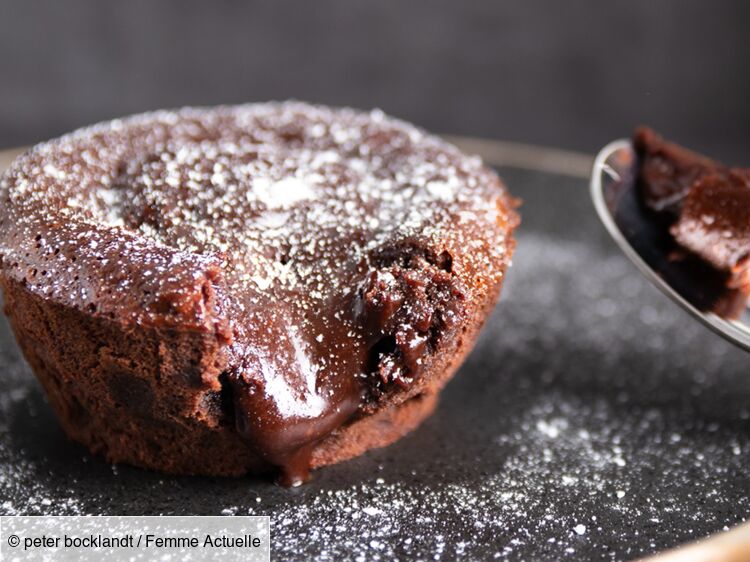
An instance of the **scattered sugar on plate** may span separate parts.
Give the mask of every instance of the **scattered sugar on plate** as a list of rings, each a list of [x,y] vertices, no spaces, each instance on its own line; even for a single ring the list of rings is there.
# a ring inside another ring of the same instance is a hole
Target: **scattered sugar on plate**
[[[104,463],[54,444],[63,438],[26,367],[21,362],[5,327],[0,344],[7,369],[0,388],[0,514],[162,513],[247,514],[271,515],[273,550],[276,558],[293,560],[494,559],[500,560],[633,559],[734,526],[750,511],[750,442],[746,356],[694,324],[638,275],[630,263],[610,250],[600,252],[593,240],[526,232],[522,233],[511,276],[501,302],[464,369],[445,391],[438,412],[412,435],[390,447],[315,473],[313,483],[291,492],[262,481],[250,479],[179,479],[119,466],[115,476]],[[639,304],[652,307],[647,329],[639,319]],[[42,446],[23,438],[25,434],[48,437]]]

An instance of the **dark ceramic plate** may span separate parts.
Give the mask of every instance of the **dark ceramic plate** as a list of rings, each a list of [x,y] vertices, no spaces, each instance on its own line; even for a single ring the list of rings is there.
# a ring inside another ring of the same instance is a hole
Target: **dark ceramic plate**
[[[272,520],[274,557],[281,559],[506,559],[627,559],[656,552],[740,523],[750,510],[750,358],[698,324],[649,284],[619,252],[599,224],[588,199],[587,180],[515,168],[500,169],[512,192],[525,200],[517,254],[502,300],[465,365],[444,392],[438,412],[414,433],[393,446],[317,472],[311,484],[290,491],[258,479],[173,478],[124,466],[111,466],[66,440],[4,322],[0,327],[0,514],[268,514]]]

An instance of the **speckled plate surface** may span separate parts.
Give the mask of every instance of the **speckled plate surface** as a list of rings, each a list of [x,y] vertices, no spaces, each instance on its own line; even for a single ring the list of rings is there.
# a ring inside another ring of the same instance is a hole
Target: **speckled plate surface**
[[[587,180],[516,168],[499,169],[513,193],[525,200],[517,253],[502,300],[465,365],[444,392],[437,413],[414,433],[393,446],[315,473],[313,483],[291,491],[257,479],[174,478],[123,466],[110,466],[66,440],[3,320],[0,328],[0,514],[263,514],[272,516],[274,557],[287,560],[365,559],[631,559],[711,534],[743,521],[750,510],[750,357],[703,328],[649,284],[614,246],[598,222],[588,199]]]

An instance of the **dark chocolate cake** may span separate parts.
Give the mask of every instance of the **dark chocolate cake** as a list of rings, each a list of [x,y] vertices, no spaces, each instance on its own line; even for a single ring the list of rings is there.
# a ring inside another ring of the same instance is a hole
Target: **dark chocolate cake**
[[[496,300],[514,249],[515,204],[494,172],[474,158],[408,124],[383,115],[290,102],[156,112],[97,125],[37,146],[16,160],[1,181],[0,252],[6,311],[18,340],[68,434],[108,459],[178,474],[233,475],[279,471],[286,485],[304,481],[309,468],[337,462],[399,439],[433,411],[439,391],[462,362]]]
[[[686,253],[675,253],[675,259],[697,258],[723,276],[723,283],[732,296],[733,306],[723,312],[723,316],[735,316],[744,310],[750,285],[750,170],[730,167],[667,141],[650,129],[641,126],[634,134],[633,143],[639,158],[639,187],[642,201],[668,229],[677,246]]]

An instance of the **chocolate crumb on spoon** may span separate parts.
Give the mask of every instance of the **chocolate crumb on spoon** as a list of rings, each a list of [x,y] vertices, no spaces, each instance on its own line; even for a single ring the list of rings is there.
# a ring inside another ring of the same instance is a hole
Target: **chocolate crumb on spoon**
[[[750,176],[746,170],[731,168],[664,140],[650,129],[643,127],[636,130],[632,141],[616,141],[601,150],[595,162],[591,182],[591,193],[597,212],[613,238],[630,259],[664,292],[705,324],[737,345],[750,350],[750,320],[747,303],[750,287],[747,257],[750,253]]]

